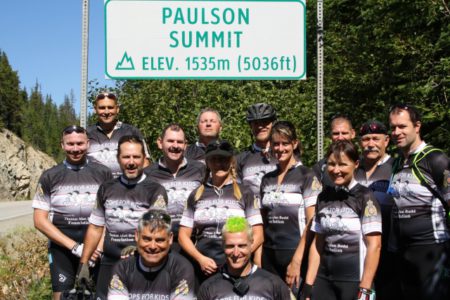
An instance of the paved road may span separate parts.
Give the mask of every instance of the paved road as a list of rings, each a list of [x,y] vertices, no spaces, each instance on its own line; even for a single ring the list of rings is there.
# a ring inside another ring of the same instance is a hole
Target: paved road
[[[28,227],[32,227],[33,223],[32,216],[33,210],[31,207],[31,201],[16,201],[12,202],[0,202],[0,235],[4,234],[19,226]]]

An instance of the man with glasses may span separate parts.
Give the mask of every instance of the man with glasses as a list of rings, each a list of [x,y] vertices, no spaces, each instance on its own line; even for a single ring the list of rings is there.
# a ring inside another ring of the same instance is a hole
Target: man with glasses
[[[226,222],[222,229],[222,237],[223,247],[226,258],[226,264],[222,267],[220,271],[204,282],[200,287],[197,300],[224,299],[280,299],[284,300],[295,299],[287,285],[277,276],[256,266],[252,261],[251,256],[252,252],[251,247],[253,240],[253,232],[251,227],[244,217],[230,217]]]
[[[115,265],[112,275],[108,290],[108,300],[137,299],[166,299],[189,300],[194,299],[194,273],[192,265],[183,257],[177,253],[170,250],[173,240],[173,234],[171,230],[171,217],[164,211],[152,209],[142,215],[138,222],[138,226],[135,232],[135,239],[137,247],[137,252],[122,260]]]
[[[375,285],[378,299],[401,299],[399,293],[399,282],[398,277],[395,271],[395,260],[393,254],[387,251],[388,240],[390,229],[391,213],[393,202],[392,196],[388,192],[389,182],[392,172],[393,159],[386,151],[389,141],[389,137],[387,127],[382,123],[375,120],[371,120],[362,125],[359,132],[360,144],[362,155],[358,168],[355,172],[355,179],[361,184],[372,189],[381,209],[382,217],[382,246],[380,259],[375,280]]]
[[[134,233],[137,227],[139,218],[150,208],[166,209],[167,203],[167,195],[164,187],[148,178],[143,172],[145,156],[144,143],[138,136],[126,135],[119,140],[117,158],[121,168],[122,175],[101,185],[97,194],[97,204],[89,219],[89,225],[84,242],[85,246],[81,257],[78,278],[78,283],[89,281],[89,271],[87,265],[89,258],[95,250],[105,231],[103,253],[96,288],[96,299],[106,299],[108,285],[110,281],[113,265],[120,260],[122,250],[126,247],[135,244]]]
[[[89,146],[89,141],[85,129],[74,125],[65,128],[62,133],[61,140],[61,146],[65,153],[65,160],[56,166],[44,172],[40,177],[38,187],[32,203],[34,210],[34,224],[36,228],[49,238],[49,258],[53,295],[53,299],[60,299],[61,292],[73,288],[80,257],[83,249],[83,241],[88,225],[88,219],[95,204],[95,196],[100,185],[104,182],[113,179],[110,170],[102,165],[87,159],[87,150]],[[98,259],[97,254],[91,260]]]
[[[150,158],[143,136],[137,128],[131,125],[122,122],[118,120],[118,116],[120,109],[117,97],[111,93],[100,93],[96,98],[94,105],[94,110],[98,120],[96,124],[87,127],[87,130],[90,142],[90,146],[88,152],[88,156],[111,169],[114,177],[117,177],[121,175],[120,167],[117,161],[117,154],[118,142],[121,137],[125,135],[137,135],[140,139],[144,141],[145,153],[145,167],[150,164],[149,158]]]
[[[200,186],[205,176],[205,165],[200,162],[186,159],[184,156],[186,145],[186,140],[183,128],[177,124],[171,124],[166,126],[157,141],[158,147],[164,153],[158,162],[145,169],[144,171],[148,177],[164,186],[168,195],[168,212],[172,219],[172,231],[174,235],[174,241],[172,244],[172,249],[179,252],[178,235],[179,225],[186,203],[188,197],[193,190]]]
[[[342,114],[338,114],[332,118],[330,129],[332,143],[340,140],[347,140],[352,141],[355,137],[355,131],[353,128],[352,123],[349,117]],[[334,186],[333,182],[326,171],[327,159],[322,157],[312,168],[315,173],[317,177],[321,182],[323,186]]]
[[[191,145],[187,146],[185,154],[186,158],[203,162],[204,164],[205,156],[205,151],[206,147],[210,142],[219,138],[220,133],[222,129],[222,122],[221,117],[218,111],[214,109],[210,108],[202,109],[197,117],[197,127],[199,136],[198,141]]]
[[[399,157],[393,162],[393,174],[390,182],[389,193],[394,197],[394,203],[392,211],[392,227],[389,248],[396,251],[399,256],[398,263],[402,292],[405,299],[450,299],[450,238],[448,218],[448,205],[450,198],[450,162],[447,156],[440,150],[428,145],[422,140],[420,133],[422,124],[420,114],[415,107],[403,104],[393,106],[389,113],[389,119],[392,139],[399,151]]]

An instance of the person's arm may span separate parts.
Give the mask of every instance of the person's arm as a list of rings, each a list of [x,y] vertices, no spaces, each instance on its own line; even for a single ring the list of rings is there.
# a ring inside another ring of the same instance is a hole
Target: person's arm
[[[48,238],[53,242],[57,244],[70,250],[78,243],[61,232],[55,225],[51,223],[48,217],[49,212],[45,210],[35,208],[33,214],[34,226]]]
[[[186,253],[191,256],[194,260],[198,262],[202,270],[205,274],[210,275],[216,272],[217,266],[214,260],[206,256],[199,252],[191,240],[192,228],[186,227],[181,225],[179,229],[178,240],[180,245]]]
[[[305,285],[313,286],[315,281],[320,263],[321,256],[324,244],[324,239],[323,235],[316,233],[310,248],[309,254],[308,265],[308,269],[305,280]],[[310,299],[308,296],[306,299]]]
[[[262,244],[264,240],[263,227],[263,225],[262,224],[252,225],[253,238],[253,242],[251,246],[251,250],[253,254]]]
[[[360,284],[360,288],[371,289],[374,277],[378,266],[381,248],[381,234],[377,232],[373,232],[364,236],[364,240],[366,244],[367,251],[364,262],[364,268]]]
[[[286,282],[288,286],[292,288],[294,284],[298,289],[300,284],[300,271],[304,253],[308,248],[311,242],[309,237],[311,234],[310,227],[311,229],[312,219],[315,213],[315,205],[306,208],[306,219],[307,223],[298,245],[289,265],[288,264],[286,275]]]
[[[80,263],[84,264],[88,263],[89,260],[96,249],[97,246],[102,238],[104,227],[105,226],[100,226],[92,224],[89,224],[88,227],[84,240],[84,246],[82,255],[80,259]]]

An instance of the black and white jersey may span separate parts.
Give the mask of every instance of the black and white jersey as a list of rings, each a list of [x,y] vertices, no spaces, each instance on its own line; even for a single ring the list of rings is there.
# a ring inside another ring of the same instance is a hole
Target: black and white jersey
[[[157,300],[155,299],[168,300],[190,300],[195,299],[194,290],[194,273],[192,265],[188,261],[188,260],[177,253],[168,253],[167,259],[161,266],[149,268],[144,265],[141,258],[138,254],[129,257],[125,259],[120,260],[114,267],[108,290],[108,300],[148,299]]]
[[[249,149],[241,153],[237,156],[237,171],[238,177],[242,183],[250,187],[255,196],[259,199],[260,195],[260,188],[262,179],[264,175],[276,169],[276,159],[270,157],[269,153],[264,153],[263,149],[262,149],[254,144]]]
[[[323,188],[312,170],[299,163],[289,169],[280,185],[278,183],[278,177],[280,170],[278,169],[265,175],[262,180],[261,189],[262,214],[264,218],[264,232],[265,236],[264,243],[264,247],[275,249],[296,249],[301,236],[306,226],[306,208],[315,205],[317,200],[317,196]]]
[[[355,180],[362,185],[367,187],[372,190],[377,201],[380,206],[382,217],[383,242],[382,243],[383,247],[387,245],[390,229],[392,205],[393,205],[393,197],[388,193],[389,183],[392,173],[392,166],[394,159],[387,154],[379,163],[374,171],[369,178],[364,168],[364,160],[362,159],[360,164],[354,175]]]
[[[97,163],[87,160],[83,165],[72,165],[66,161],[45,171],[40,177],[37,189],[32,204],[33,208],[49,211],[49,217],[52,223],[66,235],[78,242],[82,242],[88,223],[88,219],[95,205],[95,200],[99,186],[104,182],[113,178],[109,169]]]
[[[445,211],[440,200],[434,196],[426,186],[422,185],[417,177],[413,174],[412,167],[412,162],[415,156],[425,148],[426,144],[422,143],[415,152],[405,159],[401,158],[403,162],[398,165],[394,163],[396,167],[395,173],[392,178],[389,190],[394,199],[392,227],[395,239],[389,240],[400,244],[390,243],[390,248],[394,250],[400,247],[441,243],[450,239],[449,231],[446,225],[445,216]],[[450,170],[448,157],[443,152],[432,152],[418,163],[418,167],[429,183],[432,188],[439,190],[444,199],[448,201],[450,200],[449,174]],[[438,178],[437,182],[432,178]]]
[[[117,157],[118,143],[121,137],[128,135],[136,135],[141,138],[145,146],[145,142],[142,134],[138,129],[131,125],[118,121],[115,126],[112,133],[111,138],[106,135],[99,124],[93,125],[87,127],[87,133],[90,144],[88,151],[88,157],[108,167],[112,172],[114,177],[119,177],[122,173]],[[150,158],[146,145],[145,147],[146,158]]]
[[[324,236],[324,247],[322,252],[318,275],[319,276],[328,280],[347,281],[360,281],[363,272],[366,249],[364,241],[364,236],[371,233],[381,233],[382,229],[380,207],[373,193],[370,189],[359,184],[355,181],[352,181],[349,187],[349,191],[333,187],[324,187],[318,198],[316,213],[311,230]]]
[[[323,186],[335,186],[334,182],[333,181],[329,175],[327,169],[327,158],[323,158],[315,164],[313,165],[312,169],[319,180]]]
[[[236,280],[245,280],[249,287],[248,291],[244,296],[240,296],[235,292],[233,282],[230,275],[219,272],[206,280],[200,287],[197,300],[233,300],[237,299],[246,300],[284,300],[295,299],[287,285],[277,276],[265,270],[253,266],[251,274]]]
[[[172,174],[170,170],[165,165],[162,158],[158,163],[153,164],[145,169],[144,171],[149,178],[150,179],[162,185],[166,190],[168,198],[168,205],[167,210],[171,217],[172,221],[172,230],[174,234],[174,239],[177,241],[179,224],[188,198],[192,191],[201,185],[205,175],[205,165],[202,163],[197,161],[184,159],[176,175]]]
[[[159,184],[148,179],[144,173],[140,178],[132,182],[128,181],[122,176],[104,183],[100,187],[98,191],[96,208],[92,212],[88,222],[98,226],[106,226],[106,232],[104,246],[104,254],[112,258],[120,259],[120,252],[124,247],[135,244],[134,233],[137,227],[139,218],[151,208],[162,209],[166,209],[167,203],[167,195],[164,187]]]
[[[245,217],[251,226],[255,225],[262,224],[262,220],[258,204],[250,190],[239,184],[242,195],[242,200],[237,200],[233,194],[233,184],[230,182],[220,189],[216,188],[210,184],[205,184],[205,189],[199,200],[195,201],[195,197],[196,189],[192,192],[188,199],[187,205],[179,225],[192,228],[196,241],[196,247],[202,254],[215,260],[218,265],[222,265],[225,259],[222,242],[222,228],[228,218],[232,216],[238,216]]]
[[[204,163],[205,163],[205,155],[206,145],[197,141],[195,144],[192,144],[188,145],[185,151],[185,157],[188,159],[198,161]]]

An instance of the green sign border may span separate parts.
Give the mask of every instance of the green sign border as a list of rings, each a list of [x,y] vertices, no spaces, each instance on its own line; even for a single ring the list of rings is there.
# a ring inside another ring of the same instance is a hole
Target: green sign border
[[[111,2],[123,1],[128,2],[132,2],[129,0],[106,0],[104,6],[104,20],[105,32],[104,36],[105,48],[105,74],[109,79],[118,80],[168,80],[302,80],[306,79],[307,65],[306,55],[307,53],[306,24],[306,0],[234,0],[132,0],[138,2],[143,1],[147,2],[152,1],[182,2],[258,2],[299,2],[304,8],[304,51],[304,71],[300,76],[296,77],[287,76],[283,77],[264,76],[252,77],[245,76],[241,77],[195,77],[197,76],[190,77],[182,76],[178,77],[174,76],[164,77],[152,77],[148,76],[142,77],[127,76],[123,77],[116,77],[108,75],[107,50],[107,5]]]

